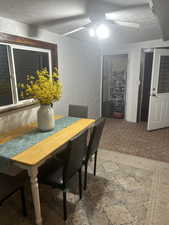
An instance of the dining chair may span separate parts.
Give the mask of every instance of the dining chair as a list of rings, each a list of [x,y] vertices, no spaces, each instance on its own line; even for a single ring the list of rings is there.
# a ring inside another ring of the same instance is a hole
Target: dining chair
[[[87,118],[88,118],[88,106],[84,105],[75,105],[69,104],[68,115],[72,117]]]
[[[94,176],[96,175],[96,171],[97,157],[98,148],[102,133],[105,121],[106,120],[102,118],[98,118],[100,119],[97,119],[93,127],[93,128],[89,142],[88,146],[86,148],[86,155],[84,160],[83,163],[85,167],[84,187],[84,190],[86,190],[87,186],[87,177],[88,163],[89,161],[92,157],[94,154]]]
[[[22,213],[24,217],[25,215],[26,217],[27,213],[25,198],[25,190],[24,185],[26,178],[24,173],[22,173],[16,176],[12,176],[0,173],[0,206],[2,206],[2,205],[8,198],[14,194],[19,191],[20,193],[21,202],[22,206]]]
[[[86,130],[75,137],[69,141],[67,148],[67,152],[66,157],[62,160],[57,160],[57,158],[53,158],[47,161],[44,165],[40,167],[39,172],[39,182],[61,190],[63,191],[63,204],[64,220],[67,220],[67,202],[66,198],[67,198],[68,183],[73,176],[77,173],[79,174],[79,192],[80,200],[82,197],[82,176],[81,171],[83,160],[85,154],[86,140],[86,134],[87,130]]]
[[[84,118],[88,118],[88,106],[86,105],[77,105],[69,104],[68,116],[73,117]],[[86,132],[86,142],[88,142],[90,134],[90,129],[87,134]]]

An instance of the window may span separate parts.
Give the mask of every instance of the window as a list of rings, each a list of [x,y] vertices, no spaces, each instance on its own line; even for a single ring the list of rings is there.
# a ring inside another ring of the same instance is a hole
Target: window
[[[27,75],[30,74],[34,75],[38,69],[47,68],[50,73],[52,68],[51,57],[51,51],[48,49],[35,48],[35,47],[22,46],[13,44],[0,44],[0,112],[5,109],[7,109],[18,106],[22,106],[29,103],[33,103],[33,99],[25,100],[20,97],[20,90],[18,86],[19,83],[25,83]]]
[[[3,106],[12,104],[13,100],[12,97],[11,85],[10,76],[8,60],[7,46],[3,45],[0,45],[0,106]]]
[[[27,100],[20,99],[20,91],[18,87],[18,83],[24,83],[27,74],[35,74],[35,70],[45,67],[49,68],[48,69],[50,73],[54,67],[58,67],[57,45],[39,40],[35,40],[18,36],[8,34],[0,32],[0,113],[16,109],[17,108],[25,107],[31,104],[31,105],[37,103],[31,99]]]
[[[49,72],[49,57],[48,52],[34,51],[19,49],[14,48],[13,51],[15,68],[16,80],[17,84],[20,83],[25,83],[27,75],[30,74],[35,75],[35,72],[40,69],[47,68]],[[20,100],[24,100],[21,97],[19,88],[17,88],[18,99]]]
[[[158,92],[159,93],[168,93],[169,91],[169,56],[161,56],[160,66],[159,77]]]

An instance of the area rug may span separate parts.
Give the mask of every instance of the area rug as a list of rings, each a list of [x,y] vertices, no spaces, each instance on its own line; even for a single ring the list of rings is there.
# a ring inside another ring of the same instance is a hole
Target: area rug
[[[62,199],[62,194],[61,192],[43,185],[40,188],[41,205],[42,209],[43,223],[45,225],[126,225],[169,225],[169,164],[155,161],[143,158],[115,152],[99,149],[97,171],[97,175],[95,178],[92,174],[93,168],[93,162],[90,163],[89,173],[88,188],[83,194],[83,199],[79,202],[76,179],[74,178],[70,184],[70,192],[68,195],[68,219],[66,223],[63,222]],[[21,212],[19,195],[17,194],[6,201],[0,209],[0,225],[34,225],[34,216],[30,190],[28,183],[27,194],[27,198],[28,216],[25,218],[22,217]]]
[[[134,155],[161,161],[168,162],[169,164],[169,128],[161,129],[154,131],[150,131],[150,132],[145,129],[147,124],[143,122],[139,123],[134,123],[128,122],[124,120],[118,119],[106,119],[106,121],[101,140],[100,147],[101,148],[113,151]]]

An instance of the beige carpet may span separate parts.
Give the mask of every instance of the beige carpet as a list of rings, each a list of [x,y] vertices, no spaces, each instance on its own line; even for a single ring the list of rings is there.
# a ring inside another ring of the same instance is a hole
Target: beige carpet
[[[69,189],[73,192],[68,195],[68,208],[69,218],[66,224],[69,225],[147,225],[169,225],[169,164],[155,161],[143,158],[106,150],[100,150],[98,158],[97,176],[95,177],[91,174],[89,174],[88,190],[83,194],[83,198],[80,202],[74,186]],[[43,219],[44,225],[63,225],[64,223],[62,219],[62,193],[58,191],[41,185],[40,191]],[[20,206],[19,195],[16,195],[7,200],[0,209],[0,225],[34,225],[33,210],[29,189],[27,192],[28,218],[23,218],[20,213]],[[92,170],[92,162],[91,164],[90,173]]]
[[[106,123],[104,129],[100,145],[100,148],[134,155],[148,158],[161,161],[168,162],[169,162],[169,128],[159,130],[150,132],[146,131],[146,123],[138,123],[140,124],[125,122],[127,121],[116,119],[106,119]]]

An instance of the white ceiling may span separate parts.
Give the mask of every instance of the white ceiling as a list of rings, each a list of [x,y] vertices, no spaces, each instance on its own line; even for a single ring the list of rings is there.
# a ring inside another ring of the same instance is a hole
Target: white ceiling
[[[162,31],[163,36],[163,40],[169,40],[169,1],[167,0],[152,0],[153,8],[154,13],[157,15],[159,20]]]
[[[43,21],[66,17],[84,13],[85,9],[85,2],[82,0],[0,0],[0,16],[9,18],[26,23],[40,22]]]
[[[147,0],[101,0],[103,1],[117,4],[125,6],[136,5],[144,4],[147,3]]]
[[[108,41],[108,43],[113,42],[133,42],[149,40],[153,39],[157,39],[161,37],[161,32],[160,27],[156,18],[152,12],[148,5],[148,0],[81,0],[4,0],[0,0],[0,17],[4,17],[13,19],[24,23],[40,25],[45,29],[49,30],[53,32],[62,34],[85,24],[89,22],[87,17],[82,19],[76,20],[69,22],[60,23],[60,22],[56,24],[56,19],[66,18],[71,16],[84,15],[87,9],[90,10],[94,5],[94,9],[91,14],[96,14],[99,12],[109,10],[109,12],[113,12],[112,17],[118,20],[132,22],[136,22],[140,24],[140,29],[138,30],[113,26],[110,26],[111,32],[111,37]],[[84,40],[90,41],[90,37],[88,36],[87,32],[83,30],[71,35],[72,37]],[[143,4],[147,4],[148,6],[142,7]],[[128,7],[125,10],[124,7]]]

